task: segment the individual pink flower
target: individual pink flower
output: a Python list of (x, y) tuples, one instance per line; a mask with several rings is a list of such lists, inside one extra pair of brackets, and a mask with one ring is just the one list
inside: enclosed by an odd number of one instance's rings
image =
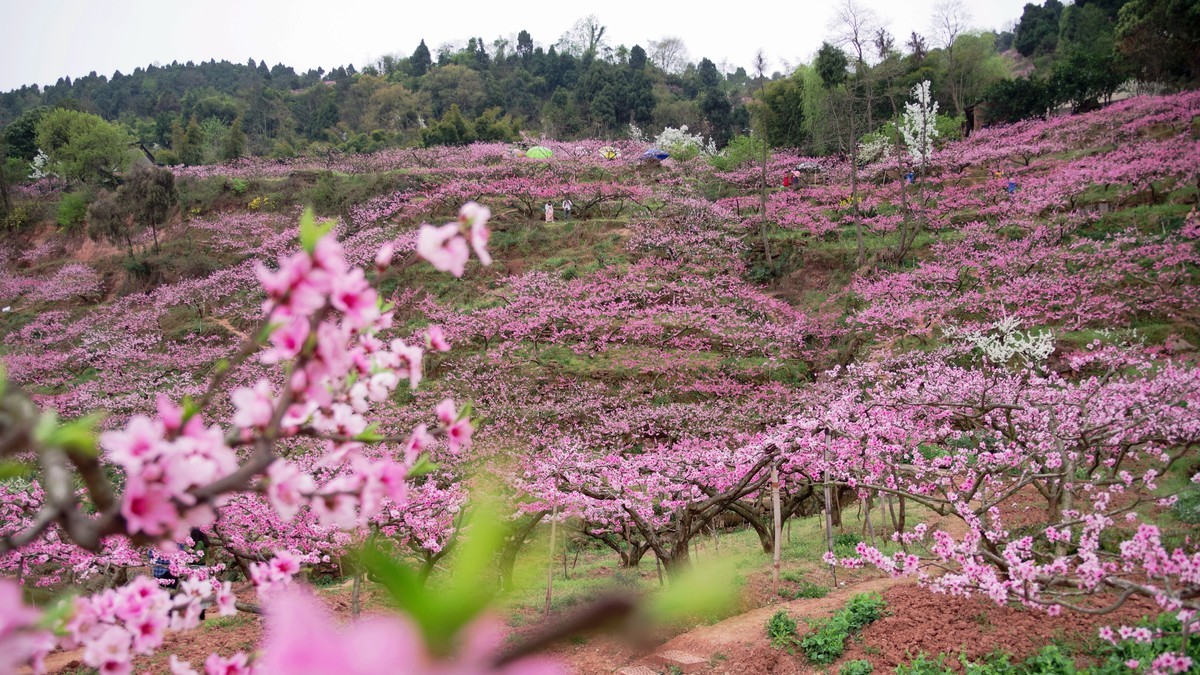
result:
[(163, 438), (163, 428), (143, 415), (136, 415), (130, 419), (123, 430), (110, 431), (100, 434), (100, 445), (107, 450), (110, 459), (124, 467), (131, 468), (138, 466), (156, 452), (157, 445)]
[(461, 207), (459, 217), (460, 222), (469, 223), (470, 227), (470, 243), (481, 263), (486, 266), (492, 264), (492, 259), (486, 248), (491, 233), (486, 226), (491, 214), (490, 209), (475, 202), (468, 202)]
[(131, 669), (130, 661), (132, 637), (130, 633), (119, 626), (109, 625), (94, 639), (87, 642), (83, 657), (84, 663), (103, 672), (120, 673), (128, 673)]
[(202, 426), (202, 420), (200, 415), (193, 415), (187, 422), (188, 429), (183, 429), (184, 408), (176, 404), (165, 394), (158, 394), (156, 398), (156, 409), (158, 418), (167, 434), (173, 434), (183, 431), (193, 430)]
[(419, 231), (416, 246), (417, 254), (432, 264), (435, 269), (451, 273), (456, 277), (462, 277), (469, 254), (467, 244), (458, 233), (458, 225), (454, 222), (442, 226), (422, 225)]
[(271, 503), (284, 521), (290, 521), (307, 500), (307, 496), (315, 491), (315, 482), (311, 475), (302, 472), (293, 465), (281, 460), (277, 460), (268, 467), (268, 477), (267, 496)]
[(264, 379), (260, 379), (253, 388), (242, 387), (235, 390), (231, 397), (235, 410), (232, 421), (235, 426), (247, 429), (253, 428), (262, 429), (269, 425), (274, 414), (273, 394), (269, 382)]
[(372, 374), (366, 386), (367, 392), (367, 397), (374, 402), (381, 402), (387, 399), (391, 392), (396, 388), (398, 381), (396, 373), (391, 371), (384, 371)]
[(290, 590), (273, 598), (267, 607), (266, 638), (263, 655), (257, 665), (257, 671), (264, 674), (315, 675), (335, 672), (341, 675), (379, 675), (383, 673), (404, 673), (410, 675), (480, 675), (500, 673), (511, 675), (561, 675), (566, 669), (549, 659), (537, 657), (521, 659), (501, 668), (491, 666), (502, 643), (502, 635), (493, 624), (483, 621), (468, 625), (463, 632), (463, 648), (457, 658), (438, 660), (429, 653), (416, 626), (406, 617), (397, 615), (373, 616), (346, 625), (335, 622), (325, 607), (308, 593), (298, 590)]
[(395, 248), (393, 244), (389, 242), (382, 245), (377, 254), (375, 260), (376, 269), (381, 273), (387, 269), (391, 264), (394, 256)]
[(274, 345), (263, 354), (262, 361), (267, 364), (271, 364), (290, 359), (298, 355), (303, 348), (310, 332), (309, 319), (301, 315), (283, 319), (282, 324), (274, 329), (270, 336), (270, 341)]
[(439, 352), (445, 352), (450, 351), (451, 347), (447, 340), (441, 327), (435, 324), (428, 326), (426, 337), (426, 343), (428, 348)]
[(372, 324), (380, 315), (376, 292), (366, 280), (362, 269), (357, 268), (334, 278), (330, 301), (333, 306), (344, 314), (354, 328), (363, 328)]
[(450, 426), (457, 420), (458, 416), (455, 405), (452, 399), (446, 398), (441, 401), (436, 407), (435, 412), (440, 422), (445, 426)]
[(14, 582), (0, 578), (0, 672), (16, 672), (21, 665), (32, 664), (35, 672), (42, 672), (41, 661), (48, 652), (54, 648), (54, 638), (50, 632), (34, 628), (41, 617), (41, 612), (24, 604), (22, 600), (20, 587)]
[(300, 559), (294, 554), (287, 551), (278, 551), (270, 562), (273, 573), (281, 575), (293, 576), (300, 572)]
[(140, 614), (136, 620), (126, 622), (126, 628), (132, 631), (133, 639), (133, 650), (140, 654), (150, 654), (162, 644), (169, 622), (167, 614), (149, 609)]
[(279, 302), (285, 300), (294, 288), (298, 286), (311, 269), (311, 259), (303, 253), (298, 253), (280, 260), (280, 269), (275, 272), (270, 271), (260, 261), (255, 262), (254, 271), (267, 294), (269, 299)]
[(464, 416), (460, 418), (453, 401), (447, 397), (436, 407), (436, 414), (446, 429), (447, 442), (451, 452), (457, 452), (459, 449), (470, 446), (473, 429), (468, 419)]
[(313, 252), (313, 262), (315, 267), (335, 275), (343, 275), (348, 269), (342, 245), (335, 236), (324, 236), (317, 242)]
[(215, 653), (210, 654), (205, 663), (205, 675), (250, 675), (254, 669), (247, 662), (247, 654), (239, 652), (226, 659)]
[(226, 580), (216, 591), (215, 596), (215, 600), (218, 610), (220, 616), (233, 616), (237, 614), (236, 603), (236, 596), (232, 590), (232, 583)]
[(421, 451), (431, 445), (435, 442), (435, 438), (429, 433), (425, 424), (419, 424), (413, 431), (405, 446), (405, 464), (410, 467), (414, 464)]
[(406, 345), (402, 340), (394, 340), (391, 345), (392, 352), (400, 359), (397, 365), (400, 375), (409, 379), (410, 387), (414, 389), (418, 386), (422, 376), (422, 370), (423, 350), (419, 347)]
[(129, 533), (134, 534), (141, 532), (153, 537), (160, 536), (169, 531), (178, 519), (178, 513), (167, 491), (159, 485), (146, 483), (141, 476), (136, 474), (128, 478), (121, 508)]
[(453, 452), (457, 452), (463, 448), (469, 447), (472, 441), (473, 428), (469, 420), (464, 418), (453, 424), (446, 430), (448, 447)]
[(176, 654), (170, 654), (169, 665), (172, 675), (199, 675), (198, 671), (193, 668), (189, 662), (180, 660)]

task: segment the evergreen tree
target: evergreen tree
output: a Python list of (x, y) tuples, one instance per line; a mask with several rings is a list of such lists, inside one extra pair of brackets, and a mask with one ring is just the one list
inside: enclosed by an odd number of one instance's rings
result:
[(432, 64), (431, 54), (423, 39), (422, 39), (409, 59), (409, 65), (410, 71), (414, 76), (419, 77), (423, 75), (428, 71)]
[(244, 154), (246, 137), (242, 129), (242, 122), (239, 116), (231, 126), (226, 136), (224, 144), (222, 148), (221, 158), (226, 161), (237, 159)]
[(203, 132), (195, 117), (191, 117), (183, 134), (179, 146), (175, 148), (181, 162), (188, 166), (197, 165), (203, 163)]

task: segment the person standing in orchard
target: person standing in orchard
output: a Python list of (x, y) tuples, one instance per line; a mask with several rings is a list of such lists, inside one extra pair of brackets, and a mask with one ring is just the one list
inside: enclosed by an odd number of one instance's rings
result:
[(545, 222), (549, 223), (554, 221), (554, 208), (550, 203), (546, 203), (544, 207), (545, 218)]
[(564, 219), (569, 221), (573, 205), (572, 201), (568, 198), (563, 200), (562, 206), (564, 213)]

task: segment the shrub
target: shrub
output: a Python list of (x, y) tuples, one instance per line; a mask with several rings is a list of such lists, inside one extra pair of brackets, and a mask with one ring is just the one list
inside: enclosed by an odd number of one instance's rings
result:
[(834, 536), (834, 551), (841, 557), (847, 557), (855, 554), (856, 547), (862, 540), (857, 534), (851, 533), (839, 533)]
[(1180, 493), (1176, 502), (1173, 508), (1175, 514), (1178, 519), (1184, 522), (1193, 524), (1200, 523), (1200, 488), (1189, 488)]
[(89, 202), (87, 194), (83, 192), (75, 192), (64, 195), (58, 206), (56, 220), (59, 226), (69, 231), (76, 229), (85, 221)]
[(30, 224), (36, 220), (35, 215), (28, 206), (23, 204), (12, 207), (0, 220), (0, 229), (7, 230), (15, 230), (20, 229)]
[[(759, 139), (748, 136), (740, 135), (734, 137), (721, 153), (708, 156), (708, 163), (719, 171), (728, 171), (750, 162), (760, 161), (762, 157), (763, 143)], [(768, 150), (768, 162), (771, 154)]]
[(798, 639), (797, 622), (788, 615), (785, 610), (780, 610), (771, 617), (767, 624), (767, 632), (771, 646), (777, 649), (786, 649), (791, 653)]

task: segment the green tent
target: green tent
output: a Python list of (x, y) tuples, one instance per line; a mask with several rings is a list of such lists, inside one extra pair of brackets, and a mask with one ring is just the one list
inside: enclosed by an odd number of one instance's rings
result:
[(535, 146), (526, 151), (525, 155), (530, 158), (548, 158), (554, 154), (549, 148), (542, 146)]

